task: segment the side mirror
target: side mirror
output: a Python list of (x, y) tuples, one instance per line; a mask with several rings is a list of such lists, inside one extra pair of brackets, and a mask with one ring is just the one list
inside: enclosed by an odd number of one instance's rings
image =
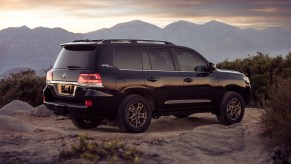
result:
[(216, 66), (215, 64), (210, 62), (209, 65), (210, 72), (211, 71), (213, 71), (218, 68)]
[(195, 66), (194, 71), (199, 72), (207, 72), (208, 69), (207, 68), (205, 65), (201, 65), (196, 67)]

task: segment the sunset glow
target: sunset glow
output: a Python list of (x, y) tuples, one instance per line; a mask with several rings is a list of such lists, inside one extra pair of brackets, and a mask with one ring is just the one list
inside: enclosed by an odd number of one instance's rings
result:
[(83, 33), (103, 28), (109, 28), (119, 23), (134, 20), (140, 20), (154, 24), (160, 27), (163, 27), (175, 21), (183, 20), (199, 24), (202, 24), (214, 20), (241, 27), (242, 28), (251, 28), (264, 29), (270, 27), (276, 27), (278, 26), (291, 29), (291, 0), (235, 0), (231, 1), (227, 0), (197, 0), (193, 1), (185, 0), (163, 0), (159, 1), (149, 0), (145, 1), (143, 0), (91, 0), (38, 0), (0, 0), (0, 29), (11, 27), (17, 27), (25, 25), (31, 28), (39, 27), (40, 26), (53, 28), (54, 27), (60, 27), (70, 31)]

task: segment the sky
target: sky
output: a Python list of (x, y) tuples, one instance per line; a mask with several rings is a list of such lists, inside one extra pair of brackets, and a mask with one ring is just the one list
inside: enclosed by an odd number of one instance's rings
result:
[(0, 30), (9, 27), (19, 27), (25, 25), (31, 28), (39, 27), (39, 26), (52, 28), (56, 27), (60, 27), (72, 32), (76, 32), (83, 33), (104, 28), (109, 28), (119, 23), (135, 20), (139, 20), (153, 24), (162, 28), (171, 23), (181, 20), (183, 20), (198, 24), (202, 24), (214, 20), (243, 28), (265, 29), (271, 27), (282, 27), (291, 29), (291, 0), (0, 0)]

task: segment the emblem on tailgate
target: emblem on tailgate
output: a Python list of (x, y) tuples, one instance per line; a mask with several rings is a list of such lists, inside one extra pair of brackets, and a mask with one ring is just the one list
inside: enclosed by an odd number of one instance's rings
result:
[(66, 79), (67, 78), (67, 74), (65, 72), (62, 76), (62, 79)]

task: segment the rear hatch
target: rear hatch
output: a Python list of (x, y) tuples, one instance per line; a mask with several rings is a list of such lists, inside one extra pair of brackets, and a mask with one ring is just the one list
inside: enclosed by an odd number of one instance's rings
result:
[(80, 84), (78, 80), (84, 81), (81, 76), (82, 76), (97, 72), (97, 66), (96, 68), (97, 60), (97, 47), (94, 45), (83, 45), (77, 44), (79, 45), (63, 45), (63, 48), (60, 53), (56, 61), (52, 70), (48, 72), (47, 77), (47, 83), (53, 85), (57, 94), (63, 96), (74, 96), (77, 88)]

